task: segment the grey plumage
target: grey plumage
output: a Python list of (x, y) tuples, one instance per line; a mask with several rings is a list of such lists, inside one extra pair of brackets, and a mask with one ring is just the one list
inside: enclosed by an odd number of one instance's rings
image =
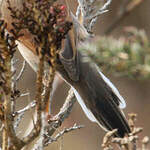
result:
[[(73, 62), (74, 66), (70, 67), (70, 68), (74, 69), (73, 74), (73, 76), (78, 76), (78, 80), (74, 80), (74, 78), (70, 78), (70, 71), (67, 70), (66, 67), (59, 67), (58, 69), (63, 78), (76, 90), (84, 102), (88, 110), (90, 110), (96, 119), (102, 126), (108, 130), (117, 129), (118, 129), (116, 136), (123, 137), (125, 134), (130, 132), (130, 129), (128, 124), (126, 120), (119, 107), (119, 105), (121, 102), (119, 98), (114, 92), (112, 89), (105, 81), (98, 71), (96, 66), (91, 63), (87, 61), (83, 61), (83, 56), (77, 50), (77, 54), (74, 58), (73, 53), (69, 52), (74, 50), (67, 45), (71, 43), (68, 35), (66, 41), (65, 45), (66, 45), (63, 50), (60, 54), (60, 59), (62, 66), (64, 65), (64, 60), (65, 62), (65, 66), (66, 66), (68, 61)], [(63, 61), (61, 61), (62, 59), (63, 57)]]

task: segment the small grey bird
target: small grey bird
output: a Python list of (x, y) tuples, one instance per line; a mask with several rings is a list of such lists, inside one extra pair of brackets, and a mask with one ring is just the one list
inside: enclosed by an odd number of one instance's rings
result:
[(72, 14), (74, 26), (73, 31), (75, 32), (70, 32), (67, 36), (65, 40), (64, 47), (60, 53), (59, 58), (64, 68), (56, 68), (66, 82), (71, 86), (79, 103), (89, 120), (96, 123), (106, 131), (116, 129), (118, 129), (116, 136), (122, 137), (126, 134), (130, 133), (130, 129), (124, 114), (121, 109), (126, 107), (125, 101), (117, 89), (111, 82), (100, 70), (96, 65), (89, 61), (85, 61), (84, 57), (78, 50), (78, 45), (82, 41), (81, 39), (87, 40), (88, 34), (84, 28)]
[[(89, 120), (95, 122), (105, 130), (109, 130), (118, 129), (116, 136), (122, 137), (126, 134), (130, 133), (130, 129), (125, 117), (121, 109), (126, 106), (125, 102), (123, 98), (113, 84), (109, 80), (108, 78), (104, 76), (97, 66), (89, 61), (85, 61), (84, 57), (78, 50), (78, 46), (89, 38), (89, 35), (86, 30), (74, 16), (70, 14), (70, 17), (73, 23), (73, 28), (69, 32), (64, 41), (63, 46), (59, 54), (58, 59), (59, 64), (56, 69), (59, 74), (61, 75), (62, 79), (66, 81), (73, 89), (77, 99), (82, 108)], [(27, 32), (25, 32), (23, 37), (20, 38), (16, 43), (18, 44), (18, 48), (20, 52), (24, 58), (36, 72), (38, 69), (39, 58), (37, 55), (35, 46), (32, 43), (34, 38)], [(9, 12), (7, 8), (7, 4), (4, 0), (2, 7), (4, 11), (3, 17), (8, 23), (8, 28), (11, 29), (11, 25), (12, 19)], [(22, 4), (21, 0), (16, 5), (21, 8)], [(15, 2), (15, 0), (12, 1)]]

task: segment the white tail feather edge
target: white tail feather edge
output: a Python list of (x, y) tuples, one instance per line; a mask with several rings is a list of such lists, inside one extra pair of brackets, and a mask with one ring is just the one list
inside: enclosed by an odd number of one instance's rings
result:
[(83, 100), (79, 94), (73, 86), (72, 88), (73, 90), (78, 102), (80, 105), (83, 111), (89, 120), (93, 122), (96, 122), (103, 130), (108, 131), (105, 127), (103, 127), (95, 117), (91, 111), (87, 108)]
[(102, 73), (97, 65), (96, 66), (97, 70), (103, 79), (112, 90), (114, 93), (120, 100), (119, 108), (124, 109), (126, 107), (126, 103), (123, 97), (122, 97), (117, 89), (109, 79)]

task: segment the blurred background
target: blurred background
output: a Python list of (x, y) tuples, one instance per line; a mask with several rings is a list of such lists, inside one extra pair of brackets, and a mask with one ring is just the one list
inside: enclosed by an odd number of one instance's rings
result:
[[(94, 123), (91, 123), (86, 117), (78, 103), (76, 102), (74, 106), (71, 114), (68, 119), (64, 122), (62, 126), (58, 131), (60, 131), (65, 127), (69, 127), (74, 125), (75, 123), (85, 125), (84, 128), (67, 134), (61, 139), (59, 141), (52, 144), (46, 149), (51, 149), (55, 150), (59, 149), (68, 150), (94, 150), (101, 149), (101, 142), (105, 132)], [(119, 77), (109, 76), (109, 78), (116, 86), (119, 90), (121, 94), (125, 99), (127, 104), (127, 108), (124, 111), (126, 115), (129, 113), (133, 112), (138, 114), (137, 126), (143, 127), (145, 129), (140, 136), (141, 138), (145, 135), (150, 136), (150, 116), (149, 118), (150, 112), (150, 80), (142, 81), (137, 81), (133, 79), (129, 79), (126, 77)], [(111, 32), (109, 36), (113, 36), (117, 38), (124, 34), (122, 30), (124, 26), (134, 26), (140, 29), (144, 29), (149, 38), (150, 36), (150, 0), (143, 0), (143, 2), (137, 7), (121, 21), (119, 25)], [(106, 13), (100, 16), (98, 21), (94, 29), (94, 33), (97, 35), (103, 36), (110, 24), (112, 24), (118, 13), (118, 10), (123, 1), (125, 2), (127, 0), (112, 0), (112, 4), (109, 8), (109, 12)], [(31, 95), (31, 100), (34, 99), (35, 87), (36, 76), (35, 72), (31, 69), (29, 65), (27, 64), (25, 72), (20, 82), (19, 83), (19, 87), (23, 93), (30, 91)], [(57, 113), (64, 102), (66, 96), (68, 95), (66, 91), (70, 88), (63, 82), (59, 82), (60, 86), (56, 90), (53, 100), (52, 107), (52, 113), (55, 114)], [(27, 112), (24, 118), (24, 122), (20, 126), (23, 132), (19, 134), (24, 133), (25, 129), (30, 122), (28, 115), (31, 116), (31, 112)], [(25, 97), (20, 100), (18, 104), (18, 108), (22, 108), (24, 106), (28, 104), (29, 100)], [(21, 68), (21, 62), (23, 59), (21, 55), (17, 52), (17, 57), (19, 58), (18, 69)], [(76, 2), (72, 0), (71, 3), (72, 9), (75, 10), (75, 6), (77, 6)]]

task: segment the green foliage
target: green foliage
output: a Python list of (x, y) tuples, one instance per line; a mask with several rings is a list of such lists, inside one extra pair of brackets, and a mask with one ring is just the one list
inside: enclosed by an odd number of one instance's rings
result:
[(125, 39), (125, 37), (121, 37), (118, 39), (116, 39), (112, 37), (98, 37), (91, 42), (88, 42), (85, 44), (80, 48), (82, 52), (86, 53), (91, 59), (93, 61), (107, 74), (111, 74), (115, 76), (125, 76), (130, 78), (135, 79), (141, 80), (150, 78), (150, 42), (147, 37), (144, 31), (145, 30), (137, 30), (136, 28), (132, 27), (127, 27), (125, 29), (128, 35)]

